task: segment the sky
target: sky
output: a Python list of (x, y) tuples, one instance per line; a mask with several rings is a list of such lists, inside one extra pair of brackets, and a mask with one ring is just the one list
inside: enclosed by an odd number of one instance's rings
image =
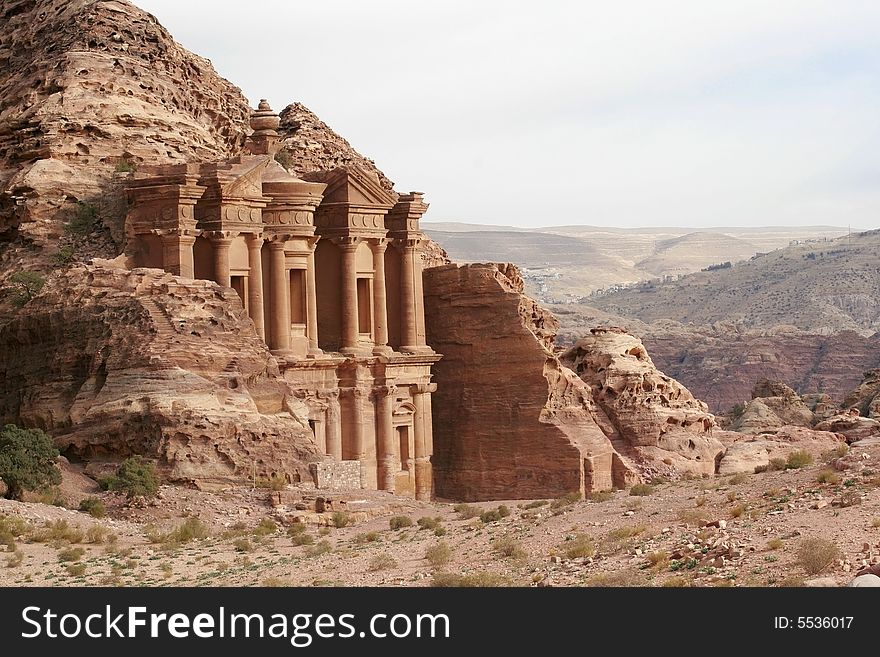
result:
[(253, 104), (266, 97), (277, 111), (293, 101), (302, 102), (386, 173), (401, 191), (424, 191), (431, 208), (424, 221), (456, 221), (525, 227), (560, 225), (675, 226), (851, 225), (853, 229), (880, 227), (880, 3), (875, 0), (642, 0), (598, 1), (319, 0), (253, 0), (247, 3), (219, 0), (133, 0), (156, 17), (187, 48), (210, 59), (219, 73), (240, 87)]

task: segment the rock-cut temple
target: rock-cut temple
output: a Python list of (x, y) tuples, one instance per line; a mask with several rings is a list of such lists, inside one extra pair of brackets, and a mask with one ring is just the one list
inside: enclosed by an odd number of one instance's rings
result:
[(273, 158), (280, 146), (278, 117), (263, 100), (251, 118), (252, 133), (243, 156), (219, 162), (152, 167), (138, 172), (127, 188), (130, 209), (126, 221), (128, 253), (138, 267), (154, 267), (187, 278), (208, 279), (236, 290), (257, 331), (278, 359), (285, 378), (309, 408), (308, 421), (319, 449), (336, 461), (359, 461), (360, 486), (428, 499), (432, 493), (432, 365), (441, 357), (426, 344), (422, 265), (426, 239), (418, 223), (428, 207), (421, 193), (398, 194), (383, 188), (374, 174), (356, 166), (306, 174), (303, 179), (294, 176)]

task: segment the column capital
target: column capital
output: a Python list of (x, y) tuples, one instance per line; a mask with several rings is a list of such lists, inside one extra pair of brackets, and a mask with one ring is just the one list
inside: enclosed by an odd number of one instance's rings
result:
[(317, 398), (323, 401), (324, 400), (329, 401), (338, 400), (340, 396), (340, 392), (337, 388), (337, 390), (322, 390), (317, 392)]
[(273, 251), (283, 251), (286, 246), (286, 240), (270, 239), (268, 242), (269, 249)]
[(381, 386), (374, 386), (371, 392), (372, 396), (378, 401), (384, 398), (393, 396), (398, 390), (398, 386), (394, 385), (385, 385)]
[(344, 251), (355, 251), (357, 248), (363, 240), (363, 238), (354, 236), (344, 236), (342, 237), (337, 237), (331, 238), (331, 241)]
[(238, 234), (237, 232), (231, 231), (206, 231), (202, 234), (209, 239), (213, 244), (220, 245), (229, 245)]
[(409, 238), (397, 238), (392, 240), (393, 246), (399, 250), (404, 251), (414, 251), (421, 247), (427, 240), (423, 238), (407, 237)]
[(391, 241), (390, 239), (386, 238), (380, 238), (372, 239), (372, 238), (368, 240), (368, 245), (371, 250), (374, 254), (381, 254), (385, 252)]
[(249, 233), (245, 235), (247, 245), (250, 247), (254, 247), (258, 248), (262, 246), (265, 241), (263, 234)]
[(365, 388), (357, 387), (353, 387), (344, 389), (344, 392), (356, 400), (361, 400), (367, 398), (370, 394), (370, 390)]
[(423, 394), (436, 392), (438, 387), (436, 383), (420, 383), (418, 384), (414, 384), (410, 386), (411, 392), (413, 394)]

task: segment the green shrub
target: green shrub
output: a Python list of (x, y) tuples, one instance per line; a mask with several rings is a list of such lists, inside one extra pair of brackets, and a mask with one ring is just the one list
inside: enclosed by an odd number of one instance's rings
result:
[(835, 485), (839, 483), (841, 479), (840, 475), (836, 472), (832, 470), (824, 470), (818, 474), (816, 479), (818, 483)]
[(411, 518), (407, 516), (395, 516), (389, 519), (389, 525), (391, 530), (397, 530), (408, 527), (412, 526), (413, 522)]
[(8, 423), (0, 433), (0, 477), (7, 486), (6, 498), (21, 500), (24, 492), (61, 484), (61, 474), (55, 462), (58, 452), (50, 436), (39, 429), (24, 429)]
[(511, 512), (508, 506), (504, 505), (500, 505), (497, 507), (497, 511), (500, 517), (506, 517), (510, 516)]
[(116, 164), (115, 168), (115, 172), (120, 173), (134, 173), (137, 169), (137, 164), (129, 160), (123, 160)]
[(8, 280), (10, 285), (11, 290), (12, 302), (17, 306), (23, 306), (37, 295), (45, 284), (45, 280), (43, 276), (36, 272), (30, 271), (20, 271), (11, 275)]
[(194, 517), (190, 517), (170, 532), (163, 536), (161, 542), (173, 544), (182, 544), (190, 542), (194, 540), (207, 538), (210, 534), (209, 528), (198, 518)]
[(67, 232), (78, 237), (84, 237), (92, 233), (95, 229), (99, 221), (99, 216), (98, 207), (94, 204), (82, 201), (78, 201), (70, 219), (66, 226)]
[(480, 518), (482, 522), (487, 523), (499, 521), (502, 517), (497, 509), (491, 509), (481, 513)]
[(632, 486), (629, 494), (632, 496), (647, 496), (653, 494), (654, 488), (649, 484), (641, 483), (637, 483)]
[(59, 251), (55, 254), (54, 259), (55, 263), (60, 266), (65, 266), (71, 263), (75, 259), (76, 253), (76, 248), (72, 245), (66, 245), (59, 248)]
[(134, 456), (121, 463), (115, 475), (100, 478), (98, 482), (104, 490), (122, 491), (130, 498), (141, 496), (149, 498), (155, 496), (158, 491), (159, 483), (154, 464), (144, 459), (140, 456)]
[(452, 551), (449, 545), (446, 542), (442, 541), (426, 549), (425, 558), (433, 568), (437, 568), (446, 564), (451, 560), (452, 555)]
[(778, 457), (770, 459), (766, 470), (773, 471), (778, 471), (785, 470), (787, 465), (786, 459)]
[(88, 514), (95, 518), (102, 518), (106, 516), (106, 508), (101, 499), (97, 497), (89, 497), (80, 501), (79, 510)]
[(785, 469), (798, 469), (809, 465), (813, 463), (813, 458), (811, 454), (805, 450), (797, 450), (790, 453), (786, 461)]
[(332, 522), (336, 528), (343, 528), (349, 525), (352, 521), (351, 516), (347, 512), (341, 511), (337, 511), (332, 514)]
[(294, 159), (289, 150), (285, 148), (283, 148), (274, 154), (274, 158), (280, 165), (286, 169), (290, 169), (295, 164)]

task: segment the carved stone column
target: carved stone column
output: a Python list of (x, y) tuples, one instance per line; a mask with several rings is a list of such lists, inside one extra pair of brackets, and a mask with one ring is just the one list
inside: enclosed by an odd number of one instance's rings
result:
[(420, 384), (412, 387), (413, 403), (416, 409), (415, 416), (413, 420), (414, 430), (415, 481), (416, 499), (423, 500), (430, 500), (433, 495), (433, 484), (431, 459), (433, 448), (431, 408), (430, 394), (436, 390), (436, 384)]
[(254, 323), (258, 335), (265, 340), (264, 311), (262, 266), (261, 249), (264, 241), (261, 235), (250, 234), (246, 238), (247, 242), (249, 270), (248, 281), (248, 309), (249, 315)]
[(416, 284), (415, 280), (416, 262), (419, 256), (417, 250), (418, 240), (405, 239), (400, 243), (401, 255), (401, 351), (418, 351), (418, 346)]
[(220, 285), (226, 287), (231, 287), (229, 252), (230, 246), (232, 242), (232, 236), (227, 233), (220, 233), (213, 235), (210, 239), (213, 247), (214, 261), (214, 273), (215, 281)]
[(369, 478), (366, 473), (366, 469), (369, 465), (366, 461), (366, 454), (364, 437), (365, 429), (363, 402), (368, 393), (366, 389), (352, 388), (350, 392), (351, 419), (350, 424), (350, 447), (348, 455), (344, 453), (344, 457), (351, 460), (360, 461), (361, 483), (362, 488)]
[(357, 285), (356, 251), (360, 242), (358, 238), (345, 237), (335, 239), (341, 253), (341, 293), (340, 297), (341, 309), (341, 352), (352, 354), (357, 352), (359, 339)]
[(316, 275), (315, 260), (315, 246), (320, 238), (316, 237), (309, 240), (309, 252), (307, 262), (306, 282), (307, 320), (307, 333), (309, 341), (308, 354), (312, 356), (320, 356), (323, 352), (319, 347), (317, 308)]
[(174, 231), (160, 234), (163, 250), (163, 268), (170, 273), (187, 278), (194, 278), (193, 246), (195, 242), (195, 236)]
[(270, 349), (280, 351), (287, 351), (290, 347), (290, 318), (289, 283), (285, 259), (285, 240), (276, 240), (269, 243), (272, 301), (270, 307), (270, 315), (272, 322)]
[(341, 422), (338, 390), (325, 393), (327, 402), (326, 425), (325, 429), (326, 437), (326, 444), (327, 454), (337, 461), (342, 460), (342, 445)]
[(399, 459), (393, 424), (393, 404), (396, 386), (382, 386), (373, 389), (376, 403), (377, 444), (376, 448), (377, 462), (377, 486), (379, 490), (394, 492), (395, 488), (395, 477), (399, 469)]
[(370, 240), (369, 245), (373, 255), (374, 271), (373, 287), (374, 305), (374, 345), (373, 353), (377, 355), (392, 353), (392, 349), (388, 346), (388, 322), (385, 273), (385, 254), (389, 240), (383, 239)]

